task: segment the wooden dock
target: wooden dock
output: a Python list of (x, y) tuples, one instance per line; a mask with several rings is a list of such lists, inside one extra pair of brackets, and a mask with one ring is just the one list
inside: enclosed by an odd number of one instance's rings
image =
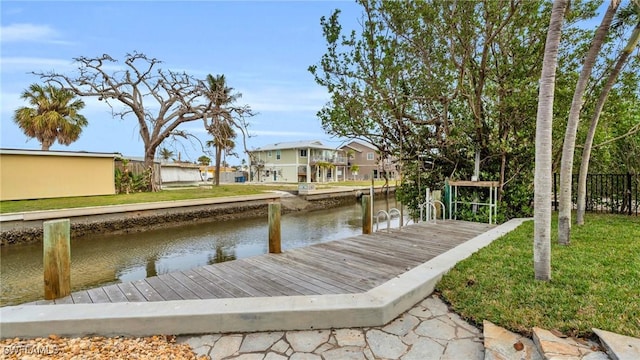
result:
[(361, 293), (366, 292), (446, 251), (491, 229), (496, 225), (450, 220), (434, 223), (420, 223), (388, 231), (382, 230), (371, 235), (362, 235), (285, 251), (281, 254), (267, 254), (194, 268), (190, 270), (170, 273), (130, 282), (119, 283), (92, 289), (74, 292), (69, 296), (55, 300), (42, 300), (28, 304), (55, 304), (163, 301), (170, 300), (282, 296)]

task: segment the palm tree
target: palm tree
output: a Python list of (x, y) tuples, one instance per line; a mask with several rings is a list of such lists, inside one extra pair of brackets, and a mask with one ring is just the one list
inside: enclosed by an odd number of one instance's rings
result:
[(636, 17), (637, 23), (625, 47), (618, 58), (613, 69), (610, 73), (597, 101), (596, 107), (592, 116), (590, 127), (588, 131), (583, 150), (578, 182), (577, 207), (577, 213), (576, 222), (579, 226), (584, 224), (584, 218), (586, 198), (586, 183), (592, 146), (599, 118), (609, 93), (615, 83), (618, 76), (634, 49), (637, 47), (640, 40), (640, 0), (634, 0), (628, 8), (624, 9), (620, 15), (620, 18), (628, 18), (632, 16)]
[(211, 159), (208, 157), (204, 155), (201, 155), (197, 160), (200, 165), (204, 166), (208, 166), (210, 163)]
[(174, 152), (169, 150), (168, 149), (163, 147), (163, 148), (160, 149), (160, 156), (163, 160), (167, 161), (170, 159), (174, 156)]
[(619, 4), (619, 0), (612, 0), (596, 32), (591, 45), (585, 58), (583, 67), (579, 76), (573, 98), (569, 114), (563, 145), (560, 174), (559, 220), (558, 227), (558, 242), (563, 245), (570, 244), (571, 212), (572, 208), (571, 203), (572, 191), (571, 184), (573, 169), (573, 162), (576, 138), (580, 115), (583, 103), (583, 97), (598, 54), (604, 42)]
[(31, 84), (29, 88), (22, 93), (21, 98), (27, 100), (32, 107), (19, 107), (14, 114), (14, 121), (22, 130), (27, 137), (37, 139), (41, 144), (43, 150), (48, 150), (55, 141), (63, 145), (68, 145), (77, 140), (83, 129), (88, 123), (85, 117), (77, 112), (86, 106), (83, 101), (75, 98), (75, 94), (68, 90), (48, 85)]
[(215, 160), (216, 158), (215, 167), (215, 184), (219, 186), (219, 175), (222, 162), (222, 156), (230, 155), (235, 147), (235, 143), (233, 140), (237, 134), (230, 125), (225, 122), (218, 123), (218, 128), (214, 129), (217, 132), (213, 134), (213, 140), (206, 141), (206, 146), (215, 148)]
[(556, 0), (553, 4), (548, 32), (545, 47), (540, 85), (536, 124), (535, 155), (534, 200), (534, 265), (535, 279), (547, 281), (551, 279), (550, 259), (551, 255), (551, 195), (552, 147), (552, 130), (553, 106), (555, 87), (555, 74), (557, 63), (557, 57), (565, 11), (568, 5), (568, 0)]
[(225, 107), (236, 101), (241, 95), (237, 93), (233, 93), (233, 88), (227, 86), (225, 75), (216, 75), (215, 77), (209, 74), (206, 79), (208, 87), (207, 96), (210, 102), (211, 112), (213, 120), (210, 126), (206, 130), (213, 136), (214, 140), (207, 142), (207, 146), (213, 146), (216, 152), (215, 159), (215, 186), (219, 185), (220, 175), (220, 168), (221, 158), (223, 150), (227, 153), (231, 151), (235, 146), (233, 139), (236, 135), (231, 126), (232, 122), (230, 111)]

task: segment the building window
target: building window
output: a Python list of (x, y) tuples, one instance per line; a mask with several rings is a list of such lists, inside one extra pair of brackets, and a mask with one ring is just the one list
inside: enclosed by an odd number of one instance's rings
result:
[(279, 160), (281, 159), (281, 152), (280, 150), (276, 150), (276, 159)]
[(307, 157), (307, 149), (302, 149), (299, 151), (300, 157)]
[(268, 157), (272, 157), (272, 151), (268, 151), (267, 154)]
[(374, 153), (372, 152), (368, 153), (367, 154), (367, 160), (374, 160)]

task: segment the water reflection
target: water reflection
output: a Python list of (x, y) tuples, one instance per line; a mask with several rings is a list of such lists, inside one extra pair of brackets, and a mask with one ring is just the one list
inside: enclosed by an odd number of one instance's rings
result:
[[(268, 251), (268, 225), (266, 216), (259, 218), (186, 225), (177, 228), (154, 230), (141, 233), (118, 235), (107, 234), (71, 239), (71, 282), (73, 291), (126, 281), (130, 281), (195, 267), (263, 254)], [(282, 251), (315, 243), (345, 238), (361, 233), (361, 207), (357, 204), (348, 206), (311, 212), (287, 214), (282, 217)], [(1, 292), (0, 305), (4, 306), (41, 299), (43, 295), (43, 265), (41, 244), (19, 245), (0, 248), (0, 282)], [(385, 201), (380, 201), (375, 204), (376, 209), (386, 209)], [(397, 219), (392, 226), (397, 227)]]

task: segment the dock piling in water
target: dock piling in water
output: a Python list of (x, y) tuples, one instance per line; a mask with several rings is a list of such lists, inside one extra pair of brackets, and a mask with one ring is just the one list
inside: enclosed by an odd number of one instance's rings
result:
[(44, 275), (44, 297), (48, 300), (65, 297), (71, 293), (70, 274), (70, 219), (60, 219), (58, 220), (47, 221), (43, 223), (43, 253)]
[(281, 253), (281, 202), (270, 202), (268, 205), (269, 233), (269, 253)]
[(362, 195), (362, 219), (363, 223), (362, 228), (362, 234), (372, 234), (372, 220), (371, 199), (371, 195)]

